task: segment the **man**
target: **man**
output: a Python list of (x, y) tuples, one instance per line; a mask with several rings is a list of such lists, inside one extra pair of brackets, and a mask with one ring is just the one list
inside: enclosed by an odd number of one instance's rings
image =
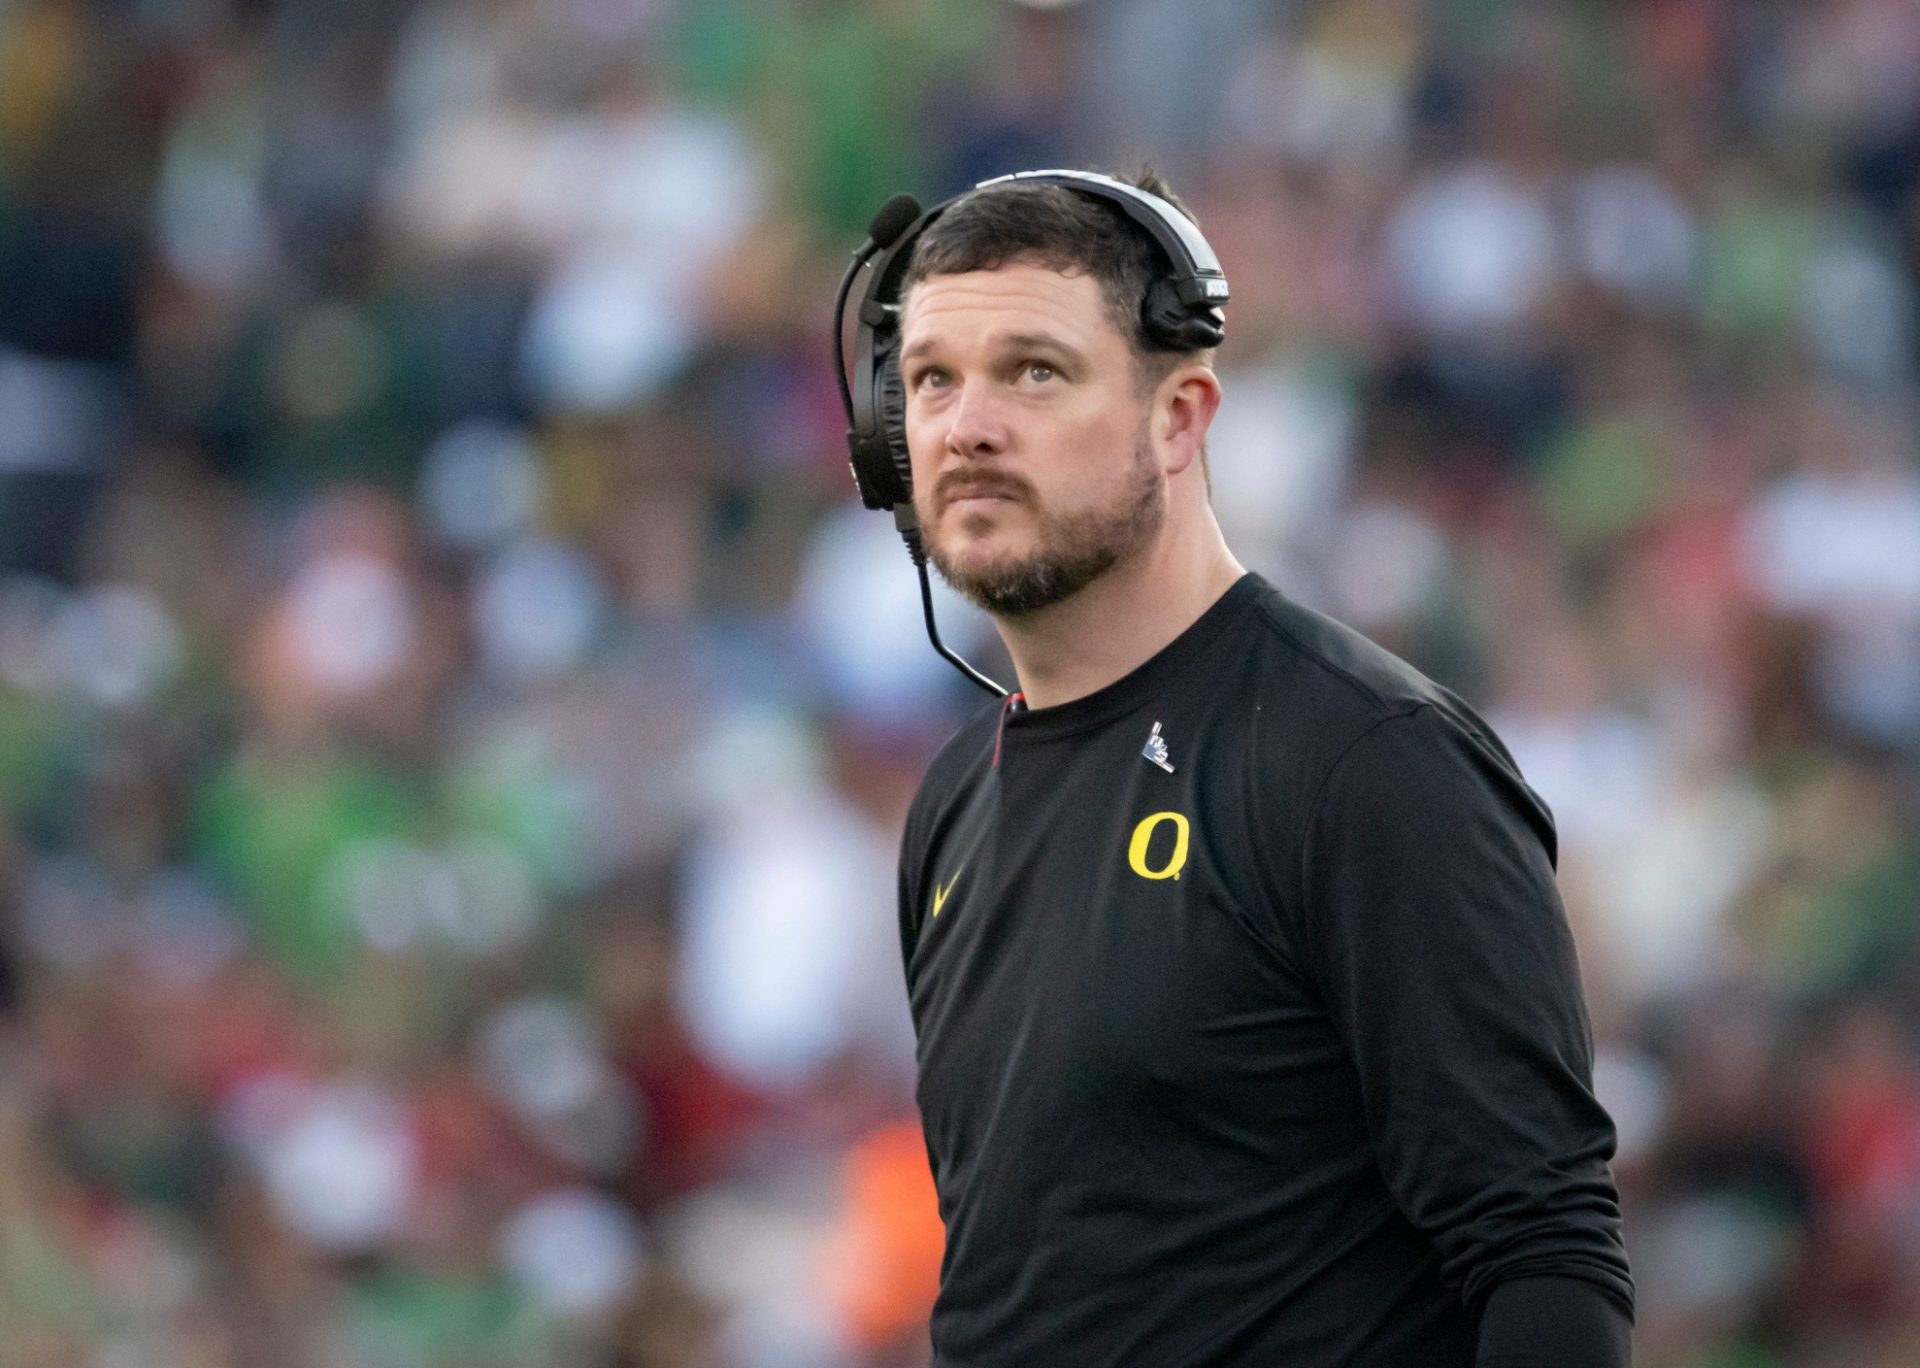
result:
[(1205, 350), (1158, 350), (1141, 304), (1167, 264), (1154, 243), (1097, 194), (1018, 180), (981, 187), (947, 207), (913, 242), (897, 338), (912, 499), (928, 555), (945, 578), (991, 614), (1013, 659), (1021, 691), (963, 726), (932, 763), (906, 824), (900, 886), (903, 950), (918, 1043), (920, 1108), (948, 1240), (931, 1336), (942, 1368), (1000, 1365), (1353, 1365), (1596, 1368), (1626, 1363), (1632, 1293), (1608, 1168), (1614, 1132), (1590, 1091), (1591, 1047), (1569, 934), (1553, 883), (1554, 825), (1492, 732), (1459, 700), (1386, 652), (1243, 570), (1224, 543), (1208, 503), (1203, 444), (1222, 395)]

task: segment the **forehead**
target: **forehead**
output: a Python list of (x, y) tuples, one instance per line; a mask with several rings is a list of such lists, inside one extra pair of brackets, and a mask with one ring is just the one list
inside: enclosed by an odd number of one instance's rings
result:
[(987, 344), (1000, 335), (1053, 335), (1068, 344), (1089, 351), (1108, 346), (1124, 350), (1128, 343), (1110, 319), (1099, 283), (1089, 274), (1070, 275), (1039, 265), (1015, 264), (991, 270), (928, 277), (913, 286), (906, 299), (902, 322), (902, 346), (952, 347)]

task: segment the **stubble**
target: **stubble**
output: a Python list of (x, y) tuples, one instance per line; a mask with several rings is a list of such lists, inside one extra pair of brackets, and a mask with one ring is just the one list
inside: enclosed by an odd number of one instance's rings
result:
[(931, 534), (927, 543), (928, 557), (948, 584), (982, 609), (998, 617), (1022, 617), (1068, 599), (1147, 546), (1159, 530), (1165, 518), (1164, 490), (1144, 431), (1136, 437), (1127, 485), (1110, 505), (1060, 515), (1035, 507), (1037, 547), (1026, 555), (1006, 555), (983, 561), (964, 559)]

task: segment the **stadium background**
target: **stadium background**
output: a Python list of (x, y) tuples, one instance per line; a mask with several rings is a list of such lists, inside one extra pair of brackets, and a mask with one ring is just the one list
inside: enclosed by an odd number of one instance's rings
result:
[[(1914, 371), (1920, 316), (1920, 7), (1906, 1), (1093, 0), (1057, 6), (882, 0), (0, 0), (0, 1364), (8, 1368), (902, 1367), (918, 1362), (940, 1238), (911, 1111), (911, 1058), (893, 924), (892, 842), (920, 766), (973, 698), (921, 640), (912, 577), (886, 520), (853, 508), (826, 348), (830, 293), (869, 213), (899, 188), (932, 198), (1008, 168), (1153, 160), (1196, 207), (1235, 285), (1211, 470), (1221, 519), (1244, 561), (1404, 654), (1489, 715), (1557, 814), (1638, 1275), (1643, 1368), (1920, 1363), (1920, 460)], [(994, 658), (983, 624), (946, 599), (949, 633)]]

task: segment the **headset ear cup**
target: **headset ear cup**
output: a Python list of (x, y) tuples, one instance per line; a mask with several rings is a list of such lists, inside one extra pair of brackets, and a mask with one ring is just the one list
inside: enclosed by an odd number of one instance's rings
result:
[(851, 380), (855, 425), (848, 438), (854, 478), (864, 505), (871, 510), (887, 510), (910, 499), (910, 468), (907, 463), (903, 429), (904, 393), (897, 362), (898, 334), (889, 326), (862, 326), (854, 374)]
[(1218, 347), (1224, 341), (1225, 331), (1224, 312), (1216, 306), (1210, 306), (1197, 313), (1187, 314), (1188, 348), (1194, 350), (1204, 350)]
[(1224, 314), (1215, 305), (1192, 309), (1181, 301), (1172, 282), (1161, 278), (1150, 286), (1142, 306), (1142, 319), (1148, 338), (1158, 347), (1176, 351), (1204, 350), (1219, 346), (1224, 337)]
[(912, 493), (911, 465), (905, 426), (906, 399), (904, 385), (896, 352), (890, 348), (881, 364), (876, 383), (881, 435), (886, 445), (892, 479), (892, 504), (911, 503)]

